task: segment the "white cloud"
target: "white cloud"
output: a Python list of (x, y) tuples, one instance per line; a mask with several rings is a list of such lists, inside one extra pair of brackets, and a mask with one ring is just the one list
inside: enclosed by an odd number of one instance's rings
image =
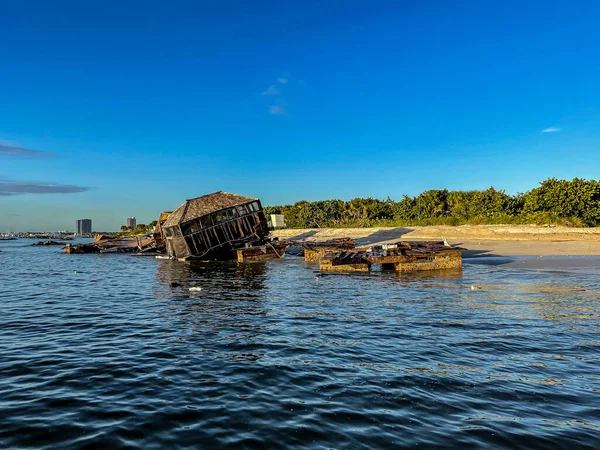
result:
[(287, 90), (291, 88), (290, 81), (291, 79), (288, 73), (285, 72), (276, 78), (274, 83), (272, 84), (259, 95), (264, 96), (269, 96), (268, 101), (270, 105), (268, 109), (269, 114), (274, 115), (288, 115), (287, 108), (288, 105), (285, 96)]
[(550, 127), (540, 131), (543, 133), (547, 133), (560, 132), (561, 130), (560, 128), (554, 127)]
[(276, 87), (275, 85), (272, 85), (260, 94), (263, 96), (270, 95), (279, 95), (280, 93), (280, 92)]
[(281, 106), (277, 105), (271, 105), (269, 108), (269, 113), (273, 115), (285, 115), (287, 114), (285, 108)]

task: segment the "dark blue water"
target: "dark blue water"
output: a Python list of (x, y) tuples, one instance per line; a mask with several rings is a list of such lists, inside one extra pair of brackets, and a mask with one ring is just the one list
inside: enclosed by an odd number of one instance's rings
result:
[[(554, 266), (528, 268), (527, 260), (491, 260), (465, 264), (462, 273), (403, 276), (385, 272), (366, 275), (333, 275), (315, 281), (313, 268), (297, 258), (250, 264), (221, 263), (193, 265), (126, 255), (64, 255), (55, 247), (25, 247), (32, 241), (0, 242), (0, 448), (338, 448), (600, 448), (600, 260), (589, 259), (579, 268), (556, 260)], [(472, 284), (482, 285), (483, 290), (470, 290)], [(190, 292), (189, 287), (202, 287), (201, 292)]]

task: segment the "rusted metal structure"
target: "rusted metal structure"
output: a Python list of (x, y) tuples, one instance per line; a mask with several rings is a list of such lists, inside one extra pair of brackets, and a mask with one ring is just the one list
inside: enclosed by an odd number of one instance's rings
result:
[(244, 247), (246, 244), (261, 245), (265, 243), (269, 232), (269, 228), (259, 199), (220, 191), (214, 193), (187, 200), (168, 217), (162, 225), (166, 241), (167, 252), (171, 258), (184, 259), (221, 257), (228, 255), (235, 257), (235, 249)]
[(300, 245), (304, 250), (305, 261), (310, 262), (318, 262), (326, 253), (331, 252), (354, 249), (356, 245), (355, 241), (349, 238), (338, 238), (325, 241), (300, 241), (302, 242), (289, 241), (289, 245)]
[(277, 259), (283, 257), (289, 244), (285, 241), (268, 241), (263, 245), (240, 248), (236, 250), (238, 262), (259, 261), (273, 259)]
[(447, 246), (442, 242), (398, 242), (398, 243), (359, 249), (351, 249), (331, 251), (326, 251), (318, 261), (321, 270), (325, 271), (362, 272), (369, 271), (374, 264), (380, 264), (383, 270), (394, 270), (400, 272), (431, 270), (462, 269), (462, 254), (459, 249)]

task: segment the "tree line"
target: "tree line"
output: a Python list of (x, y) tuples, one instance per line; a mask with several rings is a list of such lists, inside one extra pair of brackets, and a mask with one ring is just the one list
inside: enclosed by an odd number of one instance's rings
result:
[(295, 228), (349, 227), (430, 225), (493, 224), (552, 224), (572, 226), (596, 226), (600, 224), (600, 181), (577, 178), (570, 181), (550, 178), (540, 182), (539, 186), (525, 193), (510, 195), (493, 187), (478, 191), (427, 190), (414, 197), (404, 195), (398, 202), (389, 198), (383, 200), (372, 198), (357, 198), (347, 201), (340, 200), (300, 201), (292, 205), (264, 207), (265, 214), (284, 214), (287, 227)]
[(154, 228), (158, 221), (154, 221), (149, 224), (142, 224), (144, 223), (137, 224), (135, 228), (129, 227), (123, 224), (120, 228), (120, 232), (115, 233), (115, 237), (131, 236), (148, 234), (153, 232)]

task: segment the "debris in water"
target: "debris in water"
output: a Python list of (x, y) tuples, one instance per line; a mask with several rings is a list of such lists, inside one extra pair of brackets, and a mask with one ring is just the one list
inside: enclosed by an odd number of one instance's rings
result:
[[(373, 245), (367, 248), (337, 249), (324, 249), (323, 254), (317, 260), (322, 271), (368, 272), (373, 264), (380, 264), (383, 270), (393, 270), (400, 272), (427, 270), (462, 269), (462, 255), (459, 249), (454, 247), (446, 247), (443, 242), (420, 241), (416, 242), (401, 241), (394, 244)], [(311, 255), (305, 250), (305, 258), (308, 262)]]
[[(164, 238), (168, 255), (178, 260), (197, 259), (232, 259), (241, 256), (235, 250), (258, 246), (261, 254), (261, 248), (271, 242), (269, 238), (269, 227), (259, 199), (254, 197), (250, 197), (218, 191), (214, 193), (186, 200), (183, 204), (167, 217), (161, 226), (161, 234)], [(273, 251), (269, 259), (282, 257), (287, 245), (283, 245), (279, 251)]]
[(48, 240), (46, 241), (39, 241), (35, 243), (31, 244), (31, 246), (64, 246), (64, 242), (60, 242), (52, 240)]
[(471, 290), (482, 290), (483, 288), (482, 286), (478, 285), (472, 285), (471, 288)]
[(65, 253), (70, 254), (108, 253), (153, 253), (157, 251), (156, 243), (154, 239), (151, 235), (145, 235), (143, 236), (130, 236), (119, 238), (110, 239), (100, 236), (97, 241), (79, 244), (67, 244), (64, 249)]

